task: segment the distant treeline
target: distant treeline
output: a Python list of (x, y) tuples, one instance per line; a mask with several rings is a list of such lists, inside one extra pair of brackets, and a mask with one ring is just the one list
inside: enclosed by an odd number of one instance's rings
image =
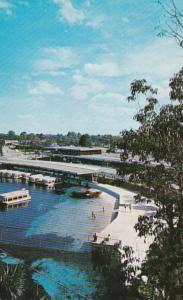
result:
[(12, 130), (11, 130), (6, 134), (0, 133), (0, 141), (9, 140), (14, 140), (23, 141), (34, 144), (39, 144), (39, 143), (45, 146), (50, 144), (67, 145), (80, 145), (80, 141), (81, 141), (83, 136), (88, 136), (90, 141), (90, 144), (96, 146), (102, 146), (115, 147), (119, 142), (120, 144), (120, 136), (114, 136), (109, 134), (103, 135), (93, 135), (85, 134), (83, 135), (80, 133), (75, 132), (71, 131), (66, 134), (47, 134), (39, 133), (35, 134), (33, 133), (21, 132), (20, 134), (16, 134), (16, 132)]

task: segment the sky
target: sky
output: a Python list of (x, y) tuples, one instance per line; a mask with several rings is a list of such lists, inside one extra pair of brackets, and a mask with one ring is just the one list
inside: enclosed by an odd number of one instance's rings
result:
[[(119, 134), (121, 130), (133, 128), (138, 126), (132, 118), (136, 111), (136, 104), (127, 103), (126, 98), (129, 94), (130, 84), (133, 80), (146, 78), (148, 82), (158, 88), (160, 103), (165, 104), (168, 100), (168, 80), (181, 68), (183, 60), (183, 51), (173, 39), (157, 37), (157, 27), (162, 18), (162, 11), (156, 0), (0, 0), (0, 132), (6, 132), (11, 129), (19, 133), (23, 131), (39, 133), (65, 133), (71, 131), (94, 134)], [(182, 0), (177, 1), (183, 8)]]

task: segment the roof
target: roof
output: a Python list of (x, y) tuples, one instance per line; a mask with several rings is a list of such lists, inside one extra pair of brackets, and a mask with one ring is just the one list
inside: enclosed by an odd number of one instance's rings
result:
[(1, 194), (0, 193), (0, 198), (1, 196), (4, 197), (12, 197), (21, 195), (27, 193), (29, 193), (29, 191), (25, 189), (20, 189), (22, 190), (18, 190), (14, 191)]
[(53, 148), (63, 150), (72, 150), (76, 151), (74, 150), (78, 151), (76, 150), (81, 151), (89, 151), (102, 150), (101, 148), (93, 147), (82, 147), (74, 146), (70, 145), (72, 146), (52, 146), (48, 148)]
[(34, 160), (12, 159), (2, 158), (0, 161), (1, 162), (7, 165), (10, 165), (26, 167), (34, 167), (39, 169), (43, 169), (51, 171), (58, 171), (62, 173), (72, 174), (77, 175), (82, 175), (100, 173), (113, 173), (114, 171), (113, 169), (105, 168), (98, 166), (92, 166), (81, 164), (68, 163), (56, 162), (48, 161)]

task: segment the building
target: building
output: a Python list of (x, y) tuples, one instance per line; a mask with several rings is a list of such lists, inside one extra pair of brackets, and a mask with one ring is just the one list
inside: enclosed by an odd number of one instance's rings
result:
[(54, 147), (50, 147), (49, 149), (53, 151), (54, 153), (66, 155), (89, 155), (100, 154), (102, 153), (102, 149), (100, 148), (91, 147), (87, 147), (69, 146), (58, 146)]

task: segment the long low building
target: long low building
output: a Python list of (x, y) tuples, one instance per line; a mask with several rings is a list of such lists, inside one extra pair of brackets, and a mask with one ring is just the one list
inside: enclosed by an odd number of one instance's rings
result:
[(32, 168), (39, 170), (41, 169), (58, 173), (66, 174), (70, 174), (83, 177), (85, 175), (92, 175), (100, 173), (106, 173), (111, 174), (116, 173), (114, 169), (99, 167), (101, 166), (91, 166), (80, 164), (69, 163), (55, 162), (50, 161), (32, 160), (14, 159), (2, 158), (1, 157), (0, 162), (2, 165), (2, 167), (7, 166), (21, 167)]
[(53, 152), (62, 154), (67, 155), (74, 155), (78, 156), (83, 155), (94, 155), (103, 153), (101, 148), (93, 147), (87, 147), (69, 146), (56, 146), (54, 147), (48, 147), (47, 149), (52, 151)]

